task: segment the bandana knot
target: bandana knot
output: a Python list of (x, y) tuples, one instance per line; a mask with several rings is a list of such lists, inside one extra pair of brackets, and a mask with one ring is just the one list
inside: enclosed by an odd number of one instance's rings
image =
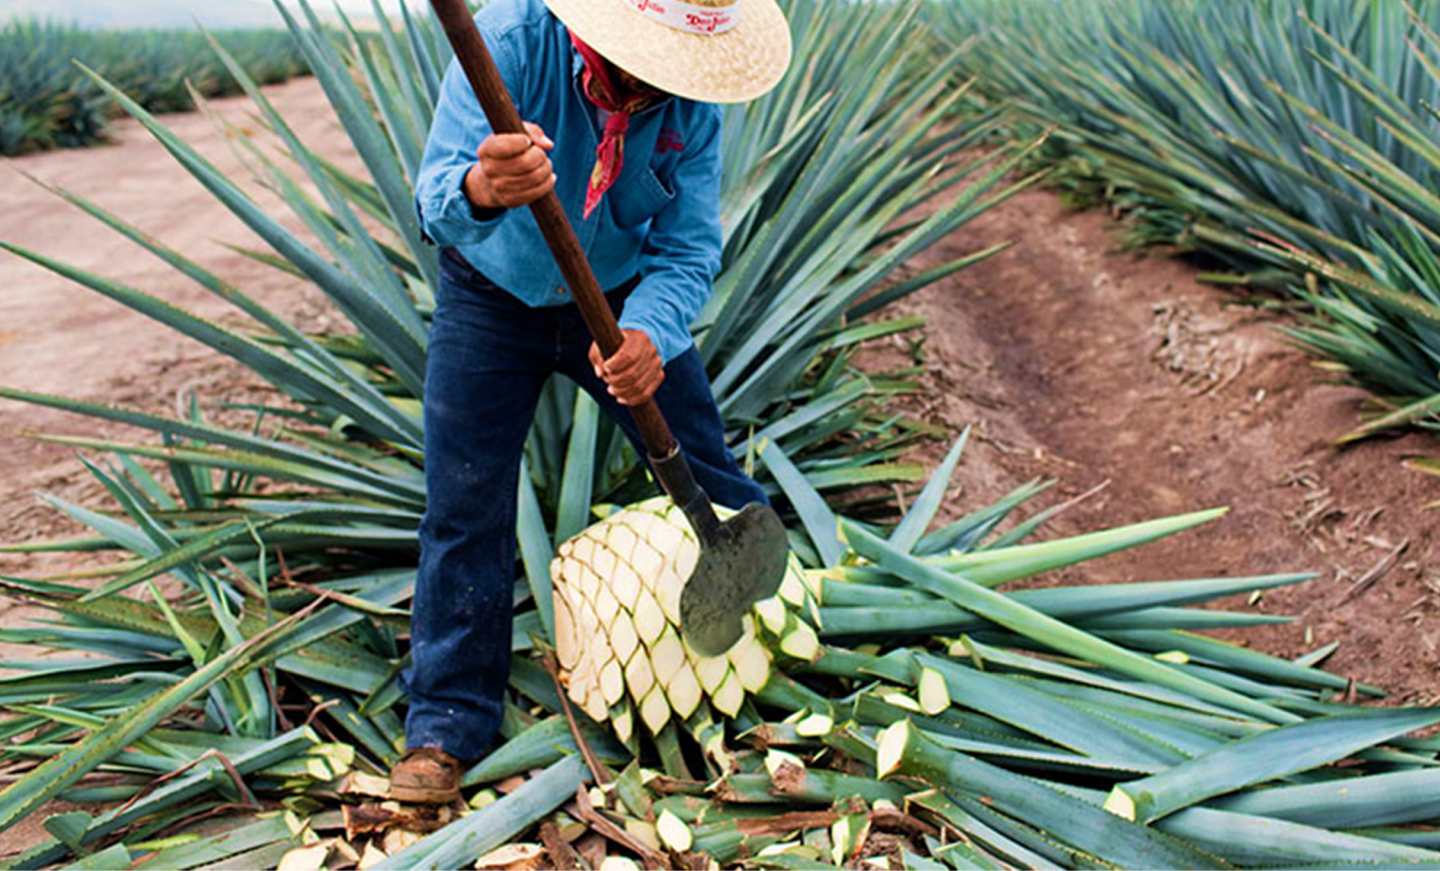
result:
[(570, 32), (570, 39), (584, 61), (583, 89), (589, 101), (608, 114), (597, 153), (597, 161), (588, 184), (583, 216), (587, 221), (598, 206), (603, 196), (614, 184), (621, 174), (624, 161), (624, 140), (633, 115), (658, 103), (665, 96), (658, 92), (628, 88), (612, 66), (596, 51)]

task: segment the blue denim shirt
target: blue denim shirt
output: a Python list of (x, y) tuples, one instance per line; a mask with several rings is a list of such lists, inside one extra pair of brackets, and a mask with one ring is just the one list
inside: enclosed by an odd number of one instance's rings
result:
[[(582, 91), (583, 62), (563, 26), (539, 0), (494, 0), (475, 17), (523, 119), (539, 124), (556, 144), (550, 155), (557, 177), (556, 191), (602, 288), (615, 288), (637, 275), (642, 278), (625, 305), (620, 327), (645, 331), (667, 363), (691, 347), (690, 323), (708, 299), (721, 260), (720, 181), (721, 112), (718, 106), (673, 97), (633, 117), (625, 138), (623, 171), (587, 221), (582, 218), (585, 196), (603, 129), (597, 109)], [(492, 132), (458, 63), (450, 64), (415, 188), (423, 229), (439, 246), (456, 248), (479, 272), (532, 307), (564, 304), (573, 300), (529, 209), (508, 210), (491, 219), (479, 221), (463, 191), (464, 177), (477, 160), (478, 145)]]

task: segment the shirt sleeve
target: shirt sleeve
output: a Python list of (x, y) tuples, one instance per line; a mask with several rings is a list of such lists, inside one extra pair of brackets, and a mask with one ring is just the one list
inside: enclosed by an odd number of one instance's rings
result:
[(677, 166), (673, 180), (673, 198), (653, 220), (641, 255), (640, 268), (641, 280), (627, 301), (618, 325), (623, 329), (641, 330), (651, 339), (666, 364), (689, 349), (693, 343), (689, 325), (708, 300), (721, 263), (723, 236), (720, 211), (721, 165), (721, 117), (719, 107), (706, 106), (701, 114), (702, 122)]
[[(479, 211), (475, 209), (465, 194), (463, 186), (468, 171), (478, 162), (477, 153), (480, 145), (491, 132), (491, 128), (458, 61), (452, 61), (443, 80), (440, 97), (416, 181), (416, 203), (423, 232), (441, 248), (482, 243), (509, 214), (509, 210)], [(484, 12), (477, 19), (495, 61), (512, 95), (520, 95), (518, 85), (524, 81), (521, 56), (513, 43), (512, 32), (496, 36), (485, 31)]]

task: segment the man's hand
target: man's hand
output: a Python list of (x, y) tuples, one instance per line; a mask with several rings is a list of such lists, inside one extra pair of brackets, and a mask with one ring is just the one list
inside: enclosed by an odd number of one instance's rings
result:
[(624, 341), (620, 350), (608, 360), (604, 360), (597, 345), (592, 343), (589, 358), (597, 376), (608, 384), (610, 393), (623, 406), (639, 405), (650, 399), (663, 382), (665, 375), (661, 358), (650, 338), (641, 330), (622, 330)]
[(478, 150), (478, 162), (467, 174), (464, 184), (465, 195), (477, 209), (490, 210), (518, 208), (531, 204), (554, 189), (555, 177), (548, 153), (555, 145), (538, 125), (525, 122), (526, 134), (492, 134), (483, 141)]

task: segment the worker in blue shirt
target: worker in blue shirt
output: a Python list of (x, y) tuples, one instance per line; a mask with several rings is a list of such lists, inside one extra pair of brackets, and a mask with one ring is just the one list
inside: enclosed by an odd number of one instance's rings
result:
[[(499, 729), (510, 661), (518, 480), (522, 449), (545, 381), (556, 371), (576, 381), (641, 446), (627, 407), (653, 398), (666, 416), (701, 487), (718, 503), (738, 508), (767, 498), (738, 467), (724, 440), (723, 424), (688, 327), (707, 299), (721, 259), (720, 184), (721, 111), (714, 103), (749, 101), (773, 88), (790, 64), (791, 44), (787, 23), (775, 0), (492, 0), (475, 18), (529, 131), (525, 134), (493, 134), (461, 69), (450, 65), (417, 181), (416, 199), (424, 231), (443, 250), (424, 395), (427, 507), (420, 531), (421, 555), (412, 613), (406, 753), (390, 773), (394, 799), (435, 804), (458, 798), (461, 767), (481, 757)], [(563, 205), (621, 327), (624, 343), (613, 357), (601, 359), (527, 205), (554, 190)]]

